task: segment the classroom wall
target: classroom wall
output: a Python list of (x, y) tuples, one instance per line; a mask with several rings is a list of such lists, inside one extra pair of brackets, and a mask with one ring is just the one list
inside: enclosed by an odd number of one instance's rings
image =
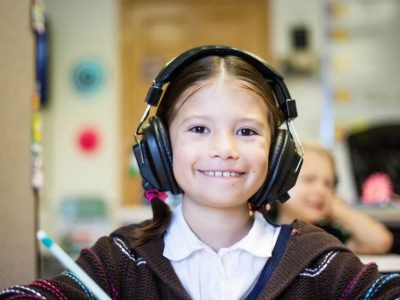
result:
[(0, 189), (1, 193), (0, 200), (0, 238), (1, 242), (0, 253), (0, 290), (8, 286), (31, 281), (35, 276), (35, 268), (36, 256), (34, 226), (34, 199), (30, 183), (30, 128), (31, 102), (34, 85), (34, 51), (33, 36), (30, 26), (30, 0), (1, 0), (0, 5), (0, 121), (1, 132), (0, 145)]
[[(293, 55), (293, 50), (291, 32), (295, 27), (302, 26), (308, 30), (308, 52), (314, 55), (315, 59), (320, 60), (321, 54), (324, 49), (323, 31), (324, 18), (322, 9), (323, 5), (320, 0), (308, 0), (299, 2), (291, 0), (274, 0), (271, 5), (272, 9), (272, 47), (276, 58), (278, 62), (277, 68), (284, 69), (280, 62), (285, 59)], [(296, 100), (299, 116), (295, 121), (296, 128), (301, 138), (311, 138), (316, 140), (320, 138), (320, 128), (322, 104), (322, 94), (320, 74), (317, 68), (315, 73), (308, 76), (287, 76), (286, 80), (292, 96)], [(289, 13), (295, 11), (296, 13)]]
[(300, 138), (318, 140), (332, 150), (336, 159), (339, 178), (338, 190), (351, 204), (358, 201), (346, 140), (346, 133), (384, 123), (400, 122), (400, 108), (399, 104), (400, 91), (397, 80), (400, 62), (397, 58), (400, 47), (400, 36), (397, 31), (400, 25), (400, 3), (396, 0), (372, 1), (306, 0), (301, 2), (292, 0), (274, 0), (272, 4), (273, 12), (273, 46), (278, 62), (292, 54), (290, 31), (295, 26), (303, 26), (309, 30), (310, 51), (318, 63), (318, 72), (310, 76), (287, 76), (286, 80), (292, 95), (297, 101), (299, 116), (294, 122)]
[[(114, 207), (120, 203), (119, 152), (120, 137), (119, 130), (119, 105), (118, 33), (117, 2), (108, 0), (73, 0), (69, 1), (54, 0), (46, 2), (51, 60), (49, 67), (51, 76), (50, 97), (47, 106), (43, 108), (43, 129), (45, 156), (45, 176), (41, 207), (41, 224), (57, 241), (60, 234), (72, 228), (63, 226), (60, 218), (69, 217), (62, 214), (62, 205), (69, 201), (94, 199), (103, 203), (106, 208), (106, 222), (112, 223), (112, 212)], [(92, 131), (96, 136), (97, 142), (96, 146), (84, 148), (80, 142), (80, 138), (85, 131)], [(86, 229), (99, 236), (108, 232), (113, 227), (104, 223)], [(77, 74), (81, 74), (82, 84), (88, 83), (87, 87), (77, 84)]]

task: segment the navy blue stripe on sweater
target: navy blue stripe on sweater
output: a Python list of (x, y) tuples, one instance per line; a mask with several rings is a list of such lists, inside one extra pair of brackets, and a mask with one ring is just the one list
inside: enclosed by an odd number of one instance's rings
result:
[(249, 300), (256, 299), (261, 293), (268, 282), (271, 276), (278, 265), (285, 251), (288, 242), (290, 238), (292, 229), (291, 225), (285, 225), (287, 224), (281, 226), (281, 230), (278, 238), (272, 253), (272, 255), (268, 260), (261, 272), (259, 277), (254, 287), (250, 293), (244, 300)]

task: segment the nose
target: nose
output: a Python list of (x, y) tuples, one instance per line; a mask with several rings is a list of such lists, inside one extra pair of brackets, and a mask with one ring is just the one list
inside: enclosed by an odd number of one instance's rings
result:
[(210, 144), (209, 157), (216, 157), (224, 159), (238, 159), (239, 155), (238, 142), (234, 135), (229, 133), (221, 133), (217, 134), (214, 134), (212, 139), (210, 140)]

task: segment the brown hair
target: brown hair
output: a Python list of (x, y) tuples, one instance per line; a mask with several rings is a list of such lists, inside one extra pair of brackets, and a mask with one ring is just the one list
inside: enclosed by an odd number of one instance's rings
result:
[[(208, 56), (194, 62), (186, 67), (171, 81), (166, 90), (156, 113), (163, 121), (167, 128), (172, 121), (178, 108), (177, 101), (182, 94), (189, 88), (210, 79), (217, 78), (223, 73), (230, 79), (235, 81), (243, 87), (253, 91), (264, 99), (268, 109), (267, 117), (271, 130), (271, 140), (273, 141), (276, 135), (278, 128), (284, 120), (282, 112), (278, 107), (269, 80), (262, 75), (256, 68), (239, 57), (233, 56), (227, 56), (223, 57), (215, 56)], [(158, 199), (153, 199), (151, 204), (153, 212), (153, 219), (142, 223), (142, 225), (135, 234), (137, 245), (142, 244), (154, 237), (160, 236), (165, 232), (169, 225), (171, 217), (171, 212), (168, 204)]]

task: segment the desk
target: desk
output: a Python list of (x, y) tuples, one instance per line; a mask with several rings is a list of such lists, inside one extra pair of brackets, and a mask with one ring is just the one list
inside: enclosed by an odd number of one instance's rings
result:
[(372, 217), (384, 223), (395, 223), (399, 224), (400, 222), (399, 215), (400, 217), (400, 204), (396, 202), (390, 205), (385, 206), (373, 205), (368, 205), (362, 204), (352, 205), (351, 207), (356, 210), (360, 212), (365, 213), (371, 217)]
[(363, 263), (366, 264), (371, 262), (375, 262), (378, 266), (378, 270), (381, 272), (400, 272), (400, 255), (396, 254), (386, 254), (384, 255), (358, 255), (358, 256)]

